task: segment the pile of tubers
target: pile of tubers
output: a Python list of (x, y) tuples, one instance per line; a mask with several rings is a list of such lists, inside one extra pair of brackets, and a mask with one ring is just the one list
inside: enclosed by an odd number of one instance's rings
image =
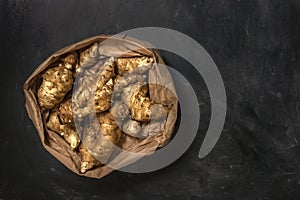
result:
[[(80, 172), (82, 173), (102, 165), (108, 160), (114, 150), (115, 146), (122, 147), (122, 138), (125, 136), (134, 137), (140, 140), (159, 132), (161, 128), (162, 122), (167, 117), (169, 110), (167, 106), (155, 103), (150, 99), (149, 92), (147, 72), (151, 69), (154, 62), (153, 57), (142, 56), (138, 57), (109, 57), (100, 54), (100, 50), (99, 43), (94, 43), (86, 48), (72, 52), (62, 56), (54, 66), (46, 70), (42, 75), (42, 82), (38, 90), (38, 102), (42, 110), (49, 110), (49, 115), (47, 118), (47, 128), (59, 134), (69, 145), (72, 150), (79, 153), (81, 157)], [(81, 124), (79, 128), (81, 133), (79, 135), (78, 124)], [(96, 113), (96, 117), (92, 118)], [(75, 88), (75, 81), (77, 84)]]

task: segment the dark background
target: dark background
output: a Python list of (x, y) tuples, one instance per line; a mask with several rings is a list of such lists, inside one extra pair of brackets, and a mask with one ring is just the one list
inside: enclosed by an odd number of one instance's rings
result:
[[(192, 199), (300, 199), (300, 103), (300, 62), (299, 58), (300, 46), (300, 0), (214, 0), (168, 1), (164, 0), (140, 1), (73, 1), (65, 0), (55, 1), (21, 0), (9, 1), (1, 0), (0, 4), (1, 42), (1, 84), (0, 185), (0, 199)], [(204, 82), (187, 62), (175, 55), (163, 51), (166, 62), (186, 76), (194, 88), (200, 101), (201, 121), (197, 137), (187, 152), (173, 164), (159, 171), (143, 174), (130, 174), (116, 171), (100, 180), (81, 177), (71, 172), (43, 149), (37, 133), (24, 108), (23, 84), (27, 78), (39, 64), (57, 50), (65, 46), (90, 36), (104, 33), (111, 34), (142, 26), (152, 26), (170, 28), (181, 32), (193, 38), (205, 48), (218, 66), (224, 81), (228, 100), (228, 109), (225, 127), (219, 141), (211, 153), (201, 161), (197, 156), (201, 142), (208, 126), (210, 114), (209, 96)]]

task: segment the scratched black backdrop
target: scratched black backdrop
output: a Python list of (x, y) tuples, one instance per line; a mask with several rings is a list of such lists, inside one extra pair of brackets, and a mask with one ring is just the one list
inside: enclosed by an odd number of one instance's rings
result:
[[(141, 1), (116, 0), (110, 1), (74, 1), (62, 0), (58, 1), (20, 0), (8, 1), (2, 0), (0, 4), (1, 42), (1, 85), (0, 184), (0, 199), (160, 199), (300, 199), (300, 103), (300, 56), (300, 0), (213, 0), (169, 1), (163, 0)], [(210, 118), (210, 107), (208, 91), (200, 75), (184, 60), (177, 56), (163, 51), (163, 56), (168, 64), (183, 73), (193, 86), (200, 102), (201, 120), (197, 137), (187, 152), (173, 164), (159, 171), (143, 174), (132, 174), (121, 172), (114, 172), (100, 180), (81, 177), (71, 172), (43, 149), (36, 131), (25, 110), (22, 86), (26, 79), (40, 63), (55, 51), (65, 46), (90, 36), (104, 33), (114, 34), (128, 29), (149, 26), (170, 28), (181, 32), (193, 38), (205, 48), (214, 60), (223, 78), (227, 93), (228, 109), (225, 126), (221, 137), (213, 151), (203, 160), (198, 159), (197, 155)]]

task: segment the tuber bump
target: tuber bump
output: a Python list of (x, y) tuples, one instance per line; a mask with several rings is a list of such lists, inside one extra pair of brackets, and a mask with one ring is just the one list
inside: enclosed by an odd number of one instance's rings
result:
[(71, 70), (75, 68), (76, 66), (77, 64), (78, 66), (78, 57), (76, 52), (73, 52), (67, 55), (65, 56), (67, 57), (62, 58), (63, 63), (65, 68)]

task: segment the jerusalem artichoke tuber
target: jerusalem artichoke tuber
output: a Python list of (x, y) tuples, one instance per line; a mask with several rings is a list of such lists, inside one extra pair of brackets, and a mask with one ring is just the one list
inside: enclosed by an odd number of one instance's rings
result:
[(43, 75), (43, 80), (41, 85), (39, 89), (38, 90), (38, 99), (40, 106), (46, 108), (51, 109), (55, 107), (56, 105), (62, 101), (66, 93), (71, 90), (73, 83), (73, 81), (72, 72), (62, 66), (56, 66), (58, 67), (51, 68), (46, 71)]
[(96, 63), (98, 55), (98, 43), (95, 43), (92, 45), (87, 49), (82, 52), (81, 51), (80, 58), (80, 67), (87, 67), (92, 65)]
[(59, 118), (59, 111), (57, 110), (55, 110), (51, 112), (49, 116), (48, 123), (47, 121), (47, 126), (50, 130), (54, 131), (62, 136), (63, 128), (64, 130), (64, 125), (62, 124), (60, 119)]
[(100, 68), (100, 72), (99, 75), (100, 77), (98, 81), (97, 86), (98, 88), (102, 88), (105, 84), (115, 76), (114, 69), (115, 65), (115, 61), (114, 57), (110, 57)]
[(117, 71), (119, 75), (123, 75), (134, 71), (135, 73), (142, 74), (144, 73), (152, 67), (152, 62), (153, 64), (154, 60), (152, 57), (148, 57), (145, 56), (141, 57), (123, 58), (118, 58), (116, 62), (117, 70)]
[[(101, 60), (92, 67), (84, 72), (84, 76), (78, 78), (78, 83), (77, 87), (73, 93), (74, 110), (73, 111), (77, 117), (81, 118), (92, 112), (102, 112), (110, 108), (110, 101), (113, 90), (113, 83), (112, 79), (114, 76), (114, 58), (112, 57), (105, 61)], [(91, 96), (94, 92), (94, 97)], [(92, 105), (94, 102), (94, 106)]]
[(62, 122), (62, 123), (66, 124), (67, 123), (72, 123), (74, 122), (73, 118), (72, 105), (72, 99), (67, 99), (69, 100), (64, 101), (60, 104), (59, 111), (59, 116)]
[(79, 146), (80, 140), (78, 134), (73, 126), (69, 124), (64, 124), (61, 122), (60, 115), (59, 111), (55, 110), (50, 113), (49, 119), (47, 123), (47, 127), (62, 136), (66, 142), (70, 144), (70, 145), (73, 150), (77, 148)]
[(141, 123), (131, 119), (130, 119), (124, 123), (123, 126), (122, 130), (127, 134), (134, 137), (139, 137), (139, 134), (141, 130)]
[(81, 161), (80, 172), (83, 173), (84, 173), (89, 170), (93, 168), (101, 165), (101, 164), (89, 151), (82, 143), (79, 147), (79, 151), (81, 155)]
[[(119, 145), (121, 139), (122, 133), (114, 119), (112, 115), (108, 112), (104, 112), (97, 115), (98, 121), (91, 121), (91, 122), (86, 129), (83, 141), (83, 144), (90, 150), (92, 155), (103, 163), (107, 161), (111, 154), (114, 148), (114, 145)], [(98, 130), (99, 124), (97, 123), (100, 123), (100, 127)]]
[(98, 112), (96, 113), (105, 111), (109, 109), (111, 105), (111, 98), (113, 91), (113, 89), (112, 78), (111, 81), (107, 82), (102, 88), (97, 88), (95, 92), (95, 111)]

